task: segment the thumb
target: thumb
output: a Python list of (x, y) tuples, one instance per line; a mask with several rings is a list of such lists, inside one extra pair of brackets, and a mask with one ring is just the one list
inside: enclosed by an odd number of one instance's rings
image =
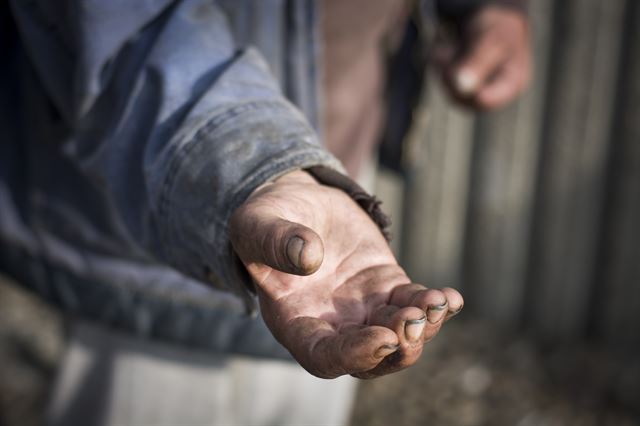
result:
[(460, 95), (473, 95), (479, 91), (486, 81), (490, 80), (495, 73), (506, 60), (509, 53), (506, 42), (486, 33), (481, 33), (471, 40), (465, 55), (459, 60), (458, 64), (454, 67), (452, 79), (456, 89)]
[(317, 271), (322, 263), (324, 255), (324, 247), (321, 239), (315, 231), (303, 225), (283, 219), (271, 213), (254, 212), (241, 208), (232, 215), (230, 226), (230, 234), (231, 242), (237, 254), (246, 266), (253, 264), (263, 264), (283, 272), (298, 275), (309, 275)]

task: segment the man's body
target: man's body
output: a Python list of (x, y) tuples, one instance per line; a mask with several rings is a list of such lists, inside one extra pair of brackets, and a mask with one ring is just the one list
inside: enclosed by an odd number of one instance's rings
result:
[[(374, 200), (343, 176), (340, 164), (322, 148), (303, 116), (285, 100), (275, 80), (312, 123), (318, 124), (317, 23), (312, 2), (293, 2), (280, 14), (260, 3), (186, 1), (177, 3), (160, 1), (142, 4), (69, 2), (66, 8), (54, 9), (46, 2), (13, 5), (22, 45), (8, 74), (25, 82), (15, 89), (19, 105), (2, 126), (9, 140), (20, 141), (3, 147), (3, 158), (11, 159), (1, 173), (3, 268), (72, 312), (151, 336), (194, 344), (227, 353), (283, 357), (287, 356), (259, 321), (242, 315), (245, 307), (252, 308), (255, 291), (268, 329), (305, 369), (320, 377), (354, 376), (373, 377), (406, 368), (418, 359), (424, 343), (435, 335), (445, 319), (460, 310), (463, 301), (455, 289), (433, 290), (412, 283), (395, 261), (379, 228), (385, 221)], [(452, 79), (452, 91), (471, 103), (492, 107), (482, 89), (485, 77), (500, 75), (483, 63), (483, 72)], [(460, 77), (460, 56), (442, 54), (443, 68)], [(268, 60), (268, 67), (257, 51), (237, 49), (255, 44)], [(281, 38), (273, 36), (274, 22)]]

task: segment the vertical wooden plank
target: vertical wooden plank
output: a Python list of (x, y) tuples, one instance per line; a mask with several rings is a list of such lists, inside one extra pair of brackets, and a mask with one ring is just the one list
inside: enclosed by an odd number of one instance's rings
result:
[(627, 4), (625, 42), (623, 53), (621, 76), (619, 87), (619, 101), (611, 143), (614, 144), (607, 198), (602, 242), (603, 274), (599, 275), (592, 305), (594, 322), (598, 334), (607, 338), (611, 342), (640, 344), (640, 140), (640, 56), (640, 4), (635, 0), (629, 0)]
[(384, 212), (389, 215), (392, 221), (390, 231), (392, 238), (390, 243), (393, 253), (399, 258), (402, 242), (402, 212), (404, 192), (404, 183), (401, 176), (391, 171), (379, 167), (376, 173), (373, 193), (382, 201)]
[(416, 148), (412, 153), (416, 166), (406, 179), (403, 226), (402, 263), (413, 280), (436, 287), (447, 286), (459, 286), (462, 252), (468, 178), (473, 128), (473, 118), (470, 113), (451, 108), (447, 97), (436, 78), (430, 77), (427, 100), (418, 114), (418, 120), (409, 137), (409, 145)]
[(592, 268), (595, 257), (607, 146), (617, 70), (620, 32), (623, 22), (623, 0), (564, 0), (558, 3), (552, 69), (549, 85), (544, 146), (540, 174), (532, 248), (534, 256), (530, 265), (530, 278), (527, 304), (531, 323), (540, 331), (549, 336), (568, 335), (576, 336), (583, 332), (587, 316)]
[(551, 35), (552, 4), (550, 0), (531, 1), (530, 12), (533, 38), (532, 45), (535, 60), (534, 75), (530, 89), (517, 103), (502, 111), (480, 116), (476, 137), (469, 195), (469, 203), (464, 268), (464, 277), (467, 305), (488, 318), (499, 320), (504, 324), (517, 325), (521, 318), (525, 292), (532, 203), (533, 204), (548, 62), (548, 52)]

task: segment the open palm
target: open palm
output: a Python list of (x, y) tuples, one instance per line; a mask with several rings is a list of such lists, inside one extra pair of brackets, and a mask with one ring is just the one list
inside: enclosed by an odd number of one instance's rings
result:
[(320, 184), (307, 174), (297, 171), (259, 189), (234, 213), (231, 222), (231, 237), (234, 248), (256, 283), (263, 318), (274, 335), (310, 373), (320, 377), (331, 378), (346, 374), (367, 378), (391, 373), (415, 363), (421, 353), (423, 344), (437, 333), (445, 319), (459, 311), (463, 302), (458, 292), (452, 289), (434, 290), (411, 282), (396, 260), (378, 227), (350, 197), (340, 190)]

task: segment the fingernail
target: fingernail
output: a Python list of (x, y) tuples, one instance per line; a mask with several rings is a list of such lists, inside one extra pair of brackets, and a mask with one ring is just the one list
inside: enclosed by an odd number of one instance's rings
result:
[(478, 79), (475, 73), (471, 71), (463, 69), (458, 72), (455, 78), (455, 83), (456, 87), (461, 94), (469, 94), (474, 93), (478, 84)]
[(436, 323), (442, 319), (446, 313), (445, 310), (448, 304), (445, 302), (440, 305), (429, 305), (427, 312), (427, 320), (432, 324)]
[(463, 307), (464, 306), (460, 306), (457, 310), (453, 311), (450, 311), (449, 319), (455, 316), (460, 313)]
[(383, 358), (397, 351), (399, 347), (399, 345), (385, 345), (381, 347), (375, 352), (375, 356), (378, 358)]
[(297, 236), (293, 236), (295, 237), (290, 238), (287, 244), (287, 255), (291, 263), (297, 268), (302, 269), (301, 258), (305, 243), (305, 241)]
[(405, 324), (405, 335), (408, 341), (412, 342), (416, 342), (420, 340), (423, 330), (424, 330), (426, 317), (419, 319), (406, 320)]

